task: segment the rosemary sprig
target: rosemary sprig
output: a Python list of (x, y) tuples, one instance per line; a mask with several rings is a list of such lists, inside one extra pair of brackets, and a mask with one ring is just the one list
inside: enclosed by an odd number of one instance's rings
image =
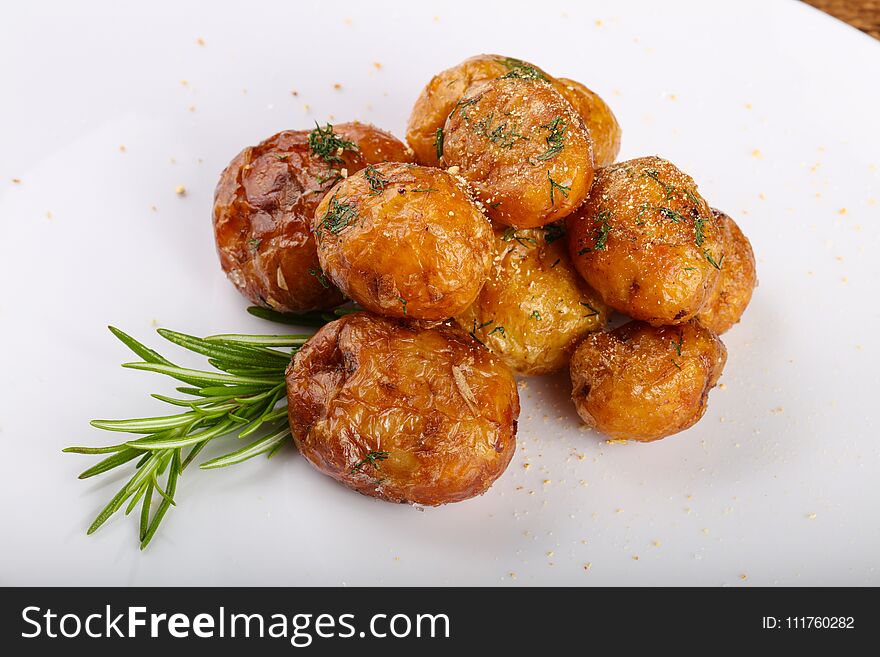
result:
[(237, 464), (266, 452), (271, 456), (290, 439), (285, 400), (285, 370), (293, 355), (310, 335), (222, 335), (200, 338), (164, 329), (158, 331), (161, 336), (174, 344), (206, 357), (213, 370), (204, 370), (181, 367), (118, 329), (110, 326), (110, 331), (142, 360), (122, 365), (128, 368), (161, 373), (186, 385), (176, 388), (184, 397), (173, 397), (157, 394), (153, 397), (177, 408), (180, 412), (162, 416), (117, 420), (95, 420), (90, 423), (101, 430), (132, 434), (116, 444), (98, 447), (68, 447), (64, 451), (69, 453), (109, 455), (79, 476), (84, 479), (112, 470), (137, 459), (132, 476), (97, 516), (87, 533), (92, 534), (127, 503), (124, 514), (129, 515), (140, 504), (139, 540), (142, 550), (148, 546), (170, 508), (174, 505), (178, 479), (209, 442), (236, 434), (239, 439), (254, 437), (253, 441), (224, 455), (201, 463), (200, 469), (212, 469)]

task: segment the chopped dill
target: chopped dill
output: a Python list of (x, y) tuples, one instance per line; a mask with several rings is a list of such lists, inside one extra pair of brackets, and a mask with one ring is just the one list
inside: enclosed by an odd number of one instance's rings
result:
[(529, 317), (529, 319), (534, 319), (540, 321), (542, 320), (542, 316), (538, 310), (533, 310)]
[(429, 193), (439, 191), (435, 188), (431, 188), (429, 187), (427, 188), (414, 188), (410, 190), (410, 192), (415, 193)]
[(704, 226), (707, 218), (701, 216), (697, 216), (694, 221), (695, 237), (695, 242), (697, 246), (702, 246), (704, 239)]
[(507, 57), (501, 60), (501, 63), (508, 68), (509, 72), (499, 78), (506, 79), (515, 78), (529, 80), (538, 80), (536, 79), (546, 80), (546, 76), (542, 72), (532, 65), (522, 60), (510, 57)]
[(441, 128), (438, 128), (435, 134), (434, 144), (436, 152), (437, 159), (439, 160), (442, 158), (443, 154), (444, 134), (442, 126)]
[(671, 340), (671, 344), (675, 350), (678, 356), (681, 357), (682, 353), (681, 351), (683, 342), (683, 333), (679, 333), (679, 338), (677, 342)]
[(505, 330), (504, 326), (498, 325), (490, 331), (487, 335), (490, 336), (496, 332), (500, 334), (501, 338), (505, 338)]
[(260, 239), (255, 238), (253, 239), (249, 239), (248, 242), (249, 249), (252, 254), (255, 254), (258, 250), (261, 243)]
[(712, 266), (718, 270), (720, 270), (723, 262), (724, 257), (723, 254), (717, 262), (714, 257), (708, 249), (704, 250), (704, 254), (707, 260)]
[(338, 191), (331, 199), (328, 208), (322, 217), (319, 223), (318, 234), (324, 229), (329, 230), (332, 234), (337, 235), (357, 218), (357, 207), (353, 204), (338, 200)]
[(323, 129), (316, 123), (316, 128), (309, 133), (309, 146), (312, 154), (316, 155), (328, 163), (339, 163), (343, 162), (341, 152), (347, 150), (354, 151), (358, 151), (358, 147), (355, 143), (340, 138), (333, 130), (333, 126), (328, 122)]
[(408, 313), (407, 308), (407, 300), (400, 296), (398, 296), (397, 299), (402, 305), (403, 309), (403, 316), (407, 316)]
[(518, 140), (527, 140), (529, 138), (520, 133), (516, 123), (509, 126), (507, 121), (501, 121), (493, 128), (494, 117), (494, 112), (491, 112), (476, 123), (474, 130), (474, 134), (485, 137), (494, 144), (503, 149), (509, 149), (513, 147)]
[(502, 236), (502, 241), (509, 241), (513, 240), (526, 247), (530, 244), (537, 244), (536, 239), (519, 235), (514, 227), (507, 227)]
[(472, 338), (481, 344), (485, 346), (482, 340), (480, 340), (476, 335), (476, 331), (480, 330), (493, 323), (495, 320), (489, 320), (480, 324), (477, 324), (477, 320), (474, 318), (472, 329), (469, 334)]
[(668, 184), (660, 180), (658, 172), (655, 170), (645, 170), (644, 176), (652, 179), (664, 188), (665, 196), (665, 200), (670, 200), (673, 196), (676, 190), (676, 185)]
[(598, 310), (588, 303), (580, 302), (580, 304), (592, 312), (588, 314), (582, 316), (585, 318), (597, 316), (600, 314)]
[(369, 451), (362, 460), (355, 464), (351, 469), (351, 473), (359, 472), (363, 472), (363, 468), (368, 465), (372, 465), (375, 469), (379, 469), (379, 462), (386, 460), (389, 456), (389, 452), (385, 451)]
[(373, 196), (381, 194), (386, 188), (390, 181), (382, 177), (381, 173), (372, 165), (368, 165), (364, 170), (364, 176), (368, 182), (371, 191), (369, 195)]
[(550, 132), (545, 139), (547, 150), (542, 154), (536, 157), (536, 160), (545, 161), (554, 157), (563, 150), (565, 136), (568, 126), (564, 118), (557, 116), (554, 120), (546, 124), (540, 126)]
[(550, 187), (550, 198), (551, 206), (554, 205), (554, 190), (558, 189), (564, 198), (568, 198), (569, 194), (568, 193), (571, 189), (571, 187), (562, 185), (556, 182), (552, 177), (549, 169), (548, 168), (547, 175)]

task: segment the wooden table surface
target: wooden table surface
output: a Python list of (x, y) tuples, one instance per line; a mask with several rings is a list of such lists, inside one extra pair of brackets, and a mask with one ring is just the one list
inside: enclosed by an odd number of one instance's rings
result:
[(809, 4), (871, 35), (876, 38), (880, 39), (880, 0), (804, 0)]

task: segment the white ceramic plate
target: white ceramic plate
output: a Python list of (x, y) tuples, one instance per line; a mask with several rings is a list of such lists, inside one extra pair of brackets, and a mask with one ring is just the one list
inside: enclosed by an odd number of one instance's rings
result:
[[(0, 584), (651, 584), (880, 584), (880, 441), (877, 434), (880, 249), (880, 128), (880, 43), (798, 2), (573, 2), (373, 2), (365, 3), (188, 3), (16, 3), (3, 8), (0, 28), (2, 102), (0, 177), (2, 378), (0, 382)], [(624, 129), (622, 158), (659, 153), (695, 176), (706, 198), (738, 219), (757, 253), (760, 284), (743, 322), (724, 336), (730, 357), (703, 421), (683, 434), (651, 445), (609, 444), (578, 425), (564, 376), (528, 380), (523, 396), (519, 449), (508, 471), (484, 497), (428, 511), (382, 503), (351, 492), (312, 470), (291, 448), (269, 463), (261, 458), (229, 470), (187, 472), (179, 486), (178, 503), (147, 553), (138, 552), (134, 519), (117, 518), (90, 538), (83, 531), (121, 482), (114, 475), (82, 482), (75, 476), (95, 459), (60, 453), (66, 444), (110, 442), (115, 436), (88, 427), (89, 418), (145, 415), (166, 409), (146, 393), (172, 389), (162, 377), (117, 368), (131, 356), (104, 328), (110, 322), (157, 346), (156, 325), (193, 333), (276, 331), (277, 327), (251, 317), (216, 263), (210, 221), (213, 186), (221, 169), (238, 150), (284, 128), (308, 128), (316, 121), (368, 120), (402, 135), (412, 103), (432, 74), (479, 52), (499, 52), (532, 60), (554, 73), (582, 80), (609, 100)]]

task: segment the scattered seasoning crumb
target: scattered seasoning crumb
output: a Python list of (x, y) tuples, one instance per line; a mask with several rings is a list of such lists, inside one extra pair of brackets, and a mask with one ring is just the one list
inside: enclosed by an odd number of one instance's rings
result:
[(752, 157), (758, 158), (762, 158), (762, 154), (760, 150), (758, 149), (754, 149), (751, 153)]
[(749, 110), (753, 109), (753, 107), (751, 103), (745, 103), (744, 108), (745, 106), (745, 109)]
[(771, 410), (772, 413), (776, 414), (780, 414), (784, 412), (784, 408), (781, 406), (779, 406), (772, 409)]
[(333, 85), (333, 89), (338, 91), (341, 90), (342, 90), (342, 86), (340, 83), (336, 83)]
[(592, 567), (592, 563), (590, 562), (586, 562), (583, 566), (583, 570), (586, 571), (590, 571)]
[(845, 207), (841, 207), (838, 212), (840, 215), (844, 215), (847, 214), (847, 210)]
[(523, 469), (528, 470), (531, 466), (531, 464), (527, 462), (526, 462), (524, 463), (523, 464)]
[(514, 579), (513, 580), (517, 579), (517, 576), (515, 572), (510, 572), (509, 575), (510, 579)]
[(155, 205), (151, 205), (150, 208), (152, 212), (157, 212), (158, 210), (157, 206)]
[(546, 554), (547, 557), (553, 557), (554, 555), (554, 551), (550, 550), (552, 551), (547, 551)]
[(814, 512), (807, 514), (807, 519), (811, 520), (815, 520), (817, 518), (817, 514)]
[(709, 535), (710, 531), (708, 528), (704, 528), (703, 527), (702, 532), (704, 535)]
[(747, 580), (748, 577), (747, 576), (745, 573), (743, 573), (739, 575), (739, 578), (744, 581)]
[(119, 147), (119, 151), (123, 153), (127, 152), (126, 151), (126, 146), (124, 145), (120, 145)]
[(459, 174), (460, 172), (460, 167), (458, 166), (452, 166), (447, 169), (447, 172), (454, 176)]
[(594, 25), (597, 27), (602, 27), (603, 23), (603, 21), (599, 19), (598, 19), (594, 21)]
[(182, 197), (186, 196), (186, 190), (184, 186), (182, 185), (178, 185), (175, 190), (175, 192), (178, 196)]
[(200, 37), (201, 38), (197, 38), (196, 43), (200, 46), (205, 46), (206, 43), (204, 39)]
[(193, 112), (197, 111), (196, 110), (196, 108), (194, 105), (190, 105), (192, 106), (189, 106), (188, 111)]
[(47, 219), (51, 219), (53, 218), (53, 214), (51, 211), (47, 211), (46, 215)]
[(622, 508), (619, 508), (615, 509), (615, 511), (616, 514), (620, 514), (624, 513), (624, 509)]
[(653, 541), (652, 542), (652, 546), (657, 548), (661, 547), (661, 543), (659, 540), (655, 540)]
[(382, 65), (381, 62), (376, 61), (378, 62), (373, 62), (373, 65), (376, 70), (380, 70), (382, 69)]
[(542, 482), (544, 486), (549, 485), (553, 482), (549, 479), (546, 479)]
[(721, 390), (725, 390), (727, 387), (725, 383), (721, 383), (718, 385), (718, 389)]
[(639, 559), (641, 558), (637, 555), (632, 555), (632, 560), (637, 561), (641, 560)]
[(394, 561), (399, 562), (401, 560), (400, 556), (395, 556), (394, 559)]
[(11, 181), (12, 183), (17, 184), (21, 184), (21, 179), (17, 178), (12, 178)]

